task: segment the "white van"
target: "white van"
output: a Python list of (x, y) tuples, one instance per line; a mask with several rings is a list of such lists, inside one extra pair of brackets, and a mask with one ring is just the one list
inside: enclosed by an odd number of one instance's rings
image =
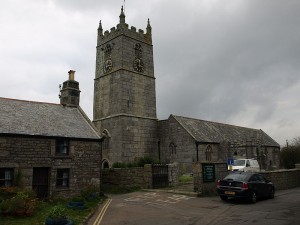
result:
[(253, 159), (235, 159), (234, 161), (234, 165), (232, 167), (232, 171), (236, 171), (251, 172), (259, 172), (260, 170), (260, 168), (257, 160)]

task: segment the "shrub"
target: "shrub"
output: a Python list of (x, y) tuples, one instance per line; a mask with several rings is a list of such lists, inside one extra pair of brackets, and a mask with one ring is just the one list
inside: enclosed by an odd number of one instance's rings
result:
[(32, 215), (36, 207), (36, 201), (34, 198), (34, 194), (30, 191), (20, 191), (14, 196), (10, 198), (8, 198), (4, 200), (0, 203), (0, 210), (1, 214), (12, 215), (21, 216), (28, 215)]
[(96, 198), (97, 198), (97, 194), (99, 191), (95, 185), (91, 184), (86, 187), (84, 188), (86, 189), (81, 190), (81, 197), (84, 199), (88, 201), (93, 200)]
[(65, 219), (67, 218), (67, 213), (66, 208), (60, 205), (55, 205), (57, 206), (52, 207), (48, 215), (48, 218), (50, 218), (54, 220)]
[(287, 169), (291, 169), (295, 168), (295, 164), (298, 163), (300, 163), (300, 146), (289, 146), (288, 148), (286, 147), (281, 150), (280, 155), (280, 161), (282, 166)]

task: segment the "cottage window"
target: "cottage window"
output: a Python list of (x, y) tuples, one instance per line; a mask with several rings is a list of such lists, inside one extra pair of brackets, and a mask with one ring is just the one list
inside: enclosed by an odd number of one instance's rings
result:
[(56, 186), (59, 187), (69, 187), (69, 176), (70, 172), (69, 169), (57, 169)]
[(206, 161), (211, 161), (212, 159), (212, 147), (209, 145), (208, 145), (205, 151), (206, 159)]
[(11, 168), (0, 168), (0, 187), (3, 186), (7, 187), (8, 186), (12, 186), (13, 182), (13, 180), (14, 170)]
[(56, 155), (68, 155), (69, 153), (69, 141), (65, 139), (57, 139), (56, 142)]

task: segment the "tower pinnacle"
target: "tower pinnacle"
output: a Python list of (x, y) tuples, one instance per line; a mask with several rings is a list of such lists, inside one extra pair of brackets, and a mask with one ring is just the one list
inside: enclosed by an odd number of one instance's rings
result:
[(152, 26), (151, 28), (149, 17), (148, 19), (147, 25), (146, 29), (147, 33), (151, 34)]
[(124, 24), (125, 22), (125, 15), (123, 9), (123, 5), (121, 8), (121, 13), (119, 17), (120, 19), (120, 24)]
[(103, 33), (103, 32), (101, 20), (100, 19), (98, 30), (98, 32), (102, 37)]

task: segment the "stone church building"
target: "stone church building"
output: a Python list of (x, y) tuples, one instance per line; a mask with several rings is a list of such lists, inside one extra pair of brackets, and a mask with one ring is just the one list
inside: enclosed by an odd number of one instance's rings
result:
[(36, 102), (4, 98), (0, 98), (0, 186), (10, 186), (18, 182), (14, 178), (18, 173), (22, 175), (22, 186), (36, 191), (39, 197), (75, 195), (89, 185), (96, 185), (100, 190), (101, 168), (110, 167), (116, 162), (132, 162), (140, 157), (149, 156), (157, 159), (162, 163), (178, 163), (181, 173), (190, 173), (192, 162), (225, 162), (229, 158), (257, 158), (263, 169), (279, 168), (279, 144), (261, 130), (236, 126), (173, 115), (165, 120), (158, 120), (156, 112), (156, 97), (152, 37), (152, 30), (149, 19), (145, 31), (131, 27), (125, 22), (125, 15), (122, 7), (118, 26), (104, 32), (100, 21), (98, 32), (96, 58), (96, 69), (94, 83), (94, 93), (93, 120), (91, 121), (79, 106), (80, 96), (79, 83), (73, 79), (75, 71), (69, 71), (69, 79), (63, 83), (60, 95), (60, 104)]
[(94, 99), (93, 122), (97, 129), (108, 134), (103, 144), (103, 167), (111, 167), (114, 162), (131, 162), (140, 157), (148, 155), (158, 159), (162, 163), (178, 163), (182, 172), (190, 172), (192, 162), (201, 161), (226, 162), (228, 158), (257, 158), (264, 169), (268, 168), (279, 167), (279, 144), (261, 130), (230, 125), (172, 115), (166, 120), (158, 120), (156, 113), (156, 101), (155, 80), (153, 60), (152, 30), (149, 20), (145, 32), (132, 26), (130, 28), (125, 21), (125, 15), (122, 7), (118, 25), (104, 32), (100, 21), (98, 31), (96, 61), (96, 71), (94, 83)]

